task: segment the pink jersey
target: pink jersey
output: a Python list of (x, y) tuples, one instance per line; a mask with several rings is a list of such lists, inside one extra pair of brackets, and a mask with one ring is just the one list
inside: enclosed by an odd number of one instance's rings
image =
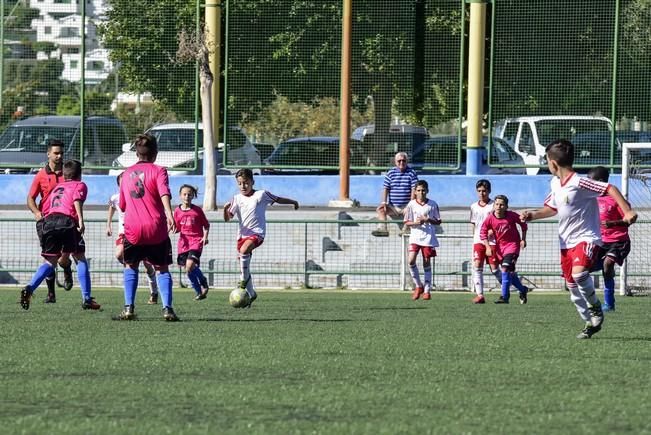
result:
[(202, 251), (203, 245), (202, 241), (204, 233), (204, 229), (208, 229), (210, 225), (202, 209), (197, 206), (192, 204), (189, 209), (182, 209), (180, 205), (174, 210), (174, 219), (179, 236), (177, 247), (177, 251), (179, 255), (187, 252), (191, 250)]
[(559, 239), (560, 249), (572, 248), (582, 242), (601, 245), (599, 208), (596, 198), (607, 193), (610, 184), (596, 181), (572, 173), (564, 181), (554, 176), (551, 182), (551, 191), (545, 200), (544, 205), (556, 211), (558, 216)]
[(48, 215), (53, 214), (60, 214), (72, 217), (77, 223), (79, 218), (74, 207), (74, 202), (79, 201), (83, 204), (87, 196), (87, 188), (86, 184), (80, 181), (72, 180), (67, 180), (57, 185), (50, 194), (47, 200), (47, 207), (43, 207), (44, 212)]
[(125, 238), (132, 244), (152, 245), (162, 243), (168, 236), (167, 222), (161, 196), (170, 196), (168, 177), (166, 169), (152, 163), (140, 161), (124, 171), (120, 187), (119, 208), (125, 212), (124, 227)]
[(616, 202), (615, 199), (610, 196), (602, 196), (597, 198), (599, 209), (601, 225), (601, 233), (602, 241), (606, 243), (610, 243), (629, 240), (628, 227), (624, 225), (611, 227), (605, 227), (605, 221), (613, 221), (622, 220), (624, 216), (623, 212)]
[(276, 196), (264, 190), (255, 190), (250, 195), (246, 196), (242, 194), (235, 195), (231, 201), (231, 206), (229, 210), (231, 217), (237, 217), (239, 222), (238, 235), (238, 239), (245, 237), (256, 236), (264, 238), (266, 233), (266, 218), (265, 216), (266, 208), (277, 201)]
[(480, 236), (482, 241), (487, 240), (489, 230), (492, 230), (495, 237), (497, 250), (500, 256), (511, 254), (519, 254), (521, 237), (516, 226), (520, 226), (523, 235), (527, 233), (527, 224), (521, 221), (517, 213), (507, 210), (504, 218), (498, 218), (494, 213), (490, 213), (485, 219), (480, 230)]

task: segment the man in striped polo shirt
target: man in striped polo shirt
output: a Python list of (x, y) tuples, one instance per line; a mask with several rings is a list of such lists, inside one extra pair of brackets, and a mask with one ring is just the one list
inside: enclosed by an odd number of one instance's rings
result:
[(398, 152), (394, 158), (396, 166), (388, 171), (385, 176), (383, 184), (382, 197), (382, 201), (377, 208), (378, 219), (386, 222), (379, 224), (378, 228), (372, 232), (372, 235), (378, 237), (387, 237), (389, 234), (386, 223), (387, 215), (393, 218), (402, 219), (404, 209), (411, 199), (415, 198), (414, 191), (418, 177), (415, 171), (408, 166), (408, 158), (406, 153), (402, 152)]

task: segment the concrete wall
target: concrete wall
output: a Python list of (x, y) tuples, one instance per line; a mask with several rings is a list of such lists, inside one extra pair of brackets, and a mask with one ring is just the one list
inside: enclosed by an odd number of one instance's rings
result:
[[(476, 199), (474, 185), (479, 178), (488, 178), (493, 186), (492, 195), (503, 194), (508, 196), (513, 207), (537, 207), (541, 205), (549, 190), (550, 175), (529, 176), (521, 175), (471, 176), (457, 175), (420, 176), (429, 183), (430, 195), (441, 207), (466, 207)], [(255, 177), (255, 188), (265, 189), (277, 195), (296, 199), (303, 206), (322, 207), (328, 205), (329, 201), (338, 199), (339, 189), (339, 177), (322, 175), (306, 176), (294, 176), (260, 175)], [(358, 201), (364, 207), (375, 206), (379, 203), (383, 179), (382, 175), (350, 176), (350, 198)], [(24, 205), (28, 190), (32, 180), (33, 175), (0, 175), (0, 205)], [(102, 175), (88, 175), (83, 178), (90, 190), (86, 205), (105, 205), (111, 195), (117, 191), (115, 177)], [(204, 180), (202, 176), (170, 176), (170, 183), (173, 194), (173, 203), (178, 203), (178, 191), (181, 185), (186, 183), (199, 187), (199, 198), (194, 202), (201, 205)], [(237, 192), (237, 187), (233, 176), (218, 176), (218, 205), (225, 203)], [(620, 187), (621, 176), (612, 176), (611, 183)]]

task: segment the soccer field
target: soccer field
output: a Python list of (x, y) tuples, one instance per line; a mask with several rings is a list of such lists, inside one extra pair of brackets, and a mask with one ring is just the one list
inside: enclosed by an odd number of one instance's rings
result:
[(651, 401), (651, 319), (648, 298), (618, 298), (618, 312), (607, 313), (603, 331), (586, 341), (574, 338), (583, 326), (567, 294), (532, 293), (529, 304), (493, 305), (496, 293), (488, 293), (488, 305), (471, 305), (469, 293), (435, 293), (431, 301), (411, 301), (409, 293), (333, 291), (263, 291), (251, 310), (235, 310), (228, 305), (226, 292), (212, 291), (206, 301), (195, 302), (190, 291), (175, 293), (175, 308), (183, 322), (163, 322), (159, 306), (146, 306), (147, 291), (139, 290), (136, 310), (140, 321), (124, 322), (110, 320), (121, 308), (121, 290), (99, 290), (94, 294), (106, 309), (99, 312), (81, 311), (78, 292), (60, 292), (57, 305), (42, 305), (43, 291), (38, 291), (28, 312), (17, 305), (18, 289), (0, 290), (1, 375), (2, 397), (0, 424), (3, 433), (272, 434), (307, 433), (340, 434), (471, 434), (512, 434), (651, 433), (651, 423), (646, 408)]

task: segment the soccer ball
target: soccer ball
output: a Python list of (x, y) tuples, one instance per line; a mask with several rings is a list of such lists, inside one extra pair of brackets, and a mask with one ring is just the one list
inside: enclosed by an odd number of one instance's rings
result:
[(249, 296), (248, 292), (244, 289), (238, 287), (231, 292), (229, 296), (229, 302), (232, 307), (237, 308), (241, 308), (247, 305), (249, 301)]

